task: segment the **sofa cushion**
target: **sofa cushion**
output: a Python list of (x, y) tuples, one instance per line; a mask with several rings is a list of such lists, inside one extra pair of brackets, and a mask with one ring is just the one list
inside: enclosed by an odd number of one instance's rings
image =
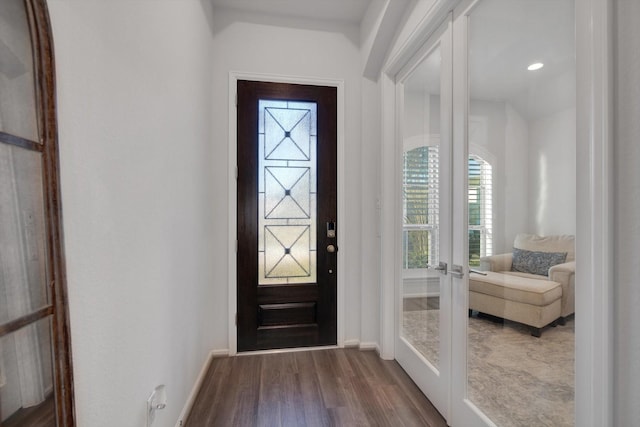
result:
[(507, 300), (514, 301), (539, 306), (545, 306), (561, 298), (562, 292), (560, 284), (556, 282), (547, 280), (532, 280), (529, 278), (521, 277), (514, 275), (495, 272), (486, 272), (487, 275), (471, 274), (469, 281), (469, 291), (476, 292), (493, 296)]
[(501, 271), (501, 273), (516, 276), (530, 279), (541, 280), (551, 280), (550, 277), (538, 275), (536, 274), (526, 273), (514, 271)]
[(567, 256), (567, 252), (546, 252), (532, 251), (514, 248), (511, 270), (519, 272), (548, 276), (548, 271), (552, 266), (564, 263)]
[(566, 262), (575, 261), (575, 238), (571, 235), (563, 235), (541, 236), (533, 234), (526, 234), (522, 233), (517, 235), (514, 241), (514, 248), (516, 248), (530, 251), (545, 252), (567, 252)]

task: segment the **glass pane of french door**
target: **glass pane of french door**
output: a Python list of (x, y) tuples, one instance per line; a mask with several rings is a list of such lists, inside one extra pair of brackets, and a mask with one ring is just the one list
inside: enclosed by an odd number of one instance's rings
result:
[(433, 268), (439, 263), (439, 200), (440, 104), (440, 73), (442, 58), (441, 49), (437, 46), (412, 73), (404, 83), (403, 150), (403, 163), (402, 198), (403, 202), (402, 259), (402, 327), (399, 335), (406, 341), (437, 369), (440, 361), (439, 347), (440, 337), (439, 326), (440, 304), (440, 274)]
[(468, 231), (467, 254), (469, 267), (468, 322), (466, 326), (467, 365), (466, 398), (498, 426), (572, 426), (574, 422), (574, 253), (576, 180), (574, 0), (480, 0), (463, 18), (467, 26), (469, 90), (467, 127), (468, 133), (465, 181)]
[(402, 171), (401, 188), (402, 200), (401, 221), (398, 239), (402, 246), (399, 272), (396, 359), (414, 381), (444, 416), (448, 413), (450, 384), (450, 332), (451, 294), (450, 277), (439, 264), (449, 262), (451, 243), (450, 199), (451, 129), (451, 21), (449, 17), (417, 53), (415, 61), (407, 66), (398, 77), (400, 91), (398, 99), (402, 129), (400, 166)]

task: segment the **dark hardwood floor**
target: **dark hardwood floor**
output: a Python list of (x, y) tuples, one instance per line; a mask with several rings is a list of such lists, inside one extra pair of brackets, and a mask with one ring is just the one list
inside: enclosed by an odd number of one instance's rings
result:
[(56, 427), (54, 398), (52, 394), (41, 404), (37, 406), (29, 408), (21, 409), (7, 419), (3, 422), (0, 422), (1, 427)]
[(190, 414), (185, 423), (185, 427), (216, 426), (395, 426), (418, 426), (445, 427), (447, 423), (395, 361), (383, 361), (374, 351), (360, 351), (356, 349), (332, 349), (262, 355), (251, 355), (214, 359), (203, 382)]

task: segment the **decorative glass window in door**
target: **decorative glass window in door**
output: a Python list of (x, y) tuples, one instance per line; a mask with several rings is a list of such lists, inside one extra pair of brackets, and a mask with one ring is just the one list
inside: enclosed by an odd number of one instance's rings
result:
[(317, 181), (316, 177), (317, 105), (313, 102), (297, 102), (273, 100), (259, 100), (259, 107), (258, 199), (259, 206), (258, 245), (259, 285), (290, 283), (316, 283), (316, 211)]

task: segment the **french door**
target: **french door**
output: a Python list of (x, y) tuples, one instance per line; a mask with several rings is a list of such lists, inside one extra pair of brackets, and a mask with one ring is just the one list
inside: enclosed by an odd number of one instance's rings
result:
[(448, 414), (451, 367), (451, 276), (448, 272), (451, 260), (451, 204), (452, 138), (451, 107), (452, 103), (451, 62), (452, 23), (450, 17), (425, 44), (414, 60), (401, 71), (397, 79), (397, 106), (399, 113), (399, 128), (402, 144), (402, 229), (400, 243), (402, 250), (401, 266), (402, 275), (397, 288), (396, 359), (442, 414)]
[(462, 0), (396, 76), (397, 168), (401, 170), (395, 187), (402, 193), (396, 208), (396, 273), (396, 359), (452, 426), (574, 426), (574, 314), (562, 312), (562, 322), (545, 327), (541, 337), (533, 337), (525, 324), (510, 321), (512, 307), (504, 307), (500, 318), (469, 309), (469, 282), (485, 273), (489, 256), (500, 255), (509, 260), (517, 234), (574, 235), (576, 231), (575, 118), (575, 24), (573, 0)]
[(308, 346), (336, 345), (337, 341), (337, 144), (337, 88), (329, 87), (239, 80), (237, 85), (238, 103), (238, 186), (237, 253), (238, 351)]

